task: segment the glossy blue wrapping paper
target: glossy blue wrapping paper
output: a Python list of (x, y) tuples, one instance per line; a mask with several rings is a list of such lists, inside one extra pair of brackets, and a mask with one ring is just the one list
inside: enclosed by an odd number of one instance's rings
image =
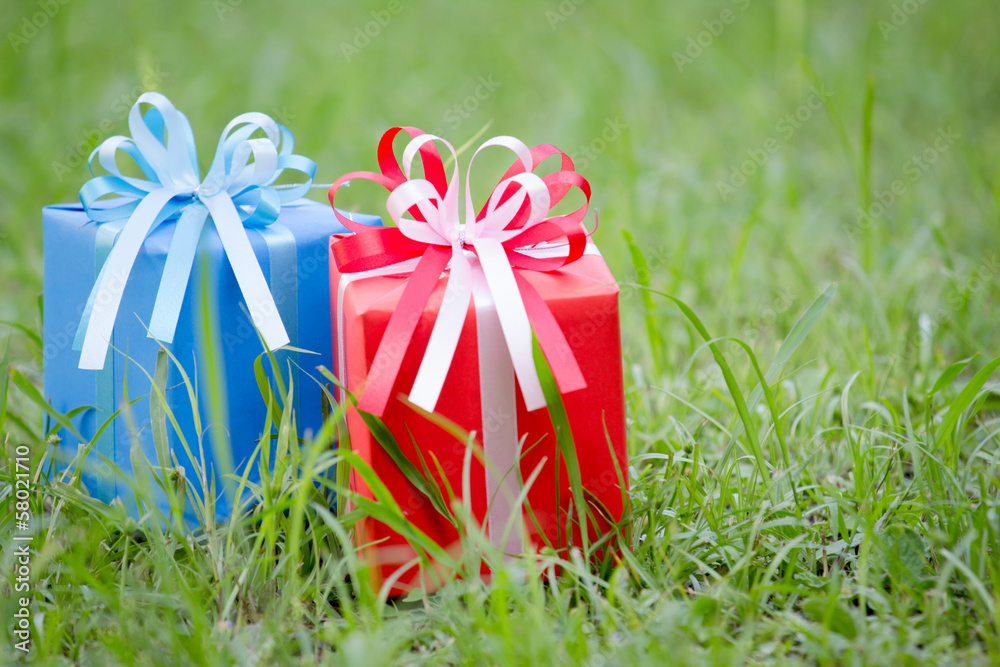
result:
[[(44, 266), (44, 393), (56, 410), (66, 413), (82, 406), (91, 406), (72, 419), (87, 443), (114, 411), (124, 406), (126, 382), (129, 399), (140, 398), (97, 439), (84, 467), (83, 482), (93, 496), (107, 502), (118, 496), (132, 515), (138, 514), (129, 482), (138, 453), (156, 467), (158, 459), (150, 427), (150, 381), (160, 344), (146, 334), (176, 222), (163, 222), (145, 241), (129, 276), (113, 331), (112, 347), (103, 371), (79, 369), (80, 353), (72, 345), (99, 267), (98, 229), (80, 205), (57, 205), (43, 208)], [(214, 227), (208, 224), (199, 243), (192, 277), (185, 292), (173, 343), (164, 345), (182, 364), (198, 393), (197, 406), (202, 422), (202, 448), (207, 468), (215, 477), (217, 519), (231, 513), (208, 434), (210, 414), (207, 403), (206, 368), (199, 355), (201, 316), (200, 287), (207, 278), (221, 334), (219, 341), (226, 390), (226, 425), (236, 474), (242, 474), (261, 437), (267, 412), (254, 375), (254, 361), (264, 350), (250, 320), (240, 288)], [(294, 235), (294, 253), (275, 254), (258, 231), (246, 233), (283, 318), (291, 312), (297, 321), (285, 322), (294, 346), (317, 354), (277, 352), (283, 370), (294, 360), (291, 378), (296, 394), (296, 418), (300, 432), (319, 429), (322, 421), (322, 376), (315, 370), (319, 365), (332, 368), (328, 244), (330, 234), (346, 232), (329, 206), (304, 200), (283, 206), (277, 221)], [(196, 458), (200, 455), (191, 402), (179, 369), (171, 361), (165, 398)], [(195, 468), (168, 420), (168, 445), (188, 478), (194, 482)], [(64, 429), (59, 453), (63, 464), (75, 456), (81, 443)], [(191, 492), (199, 492), (200, 483), (187, 484), (186, 519), (195, 520)], [(360, 223), (380, 225), (378, 217), (352, 214)], [(166, 513), (168, 497), (157, 489), (155, 503)], [(101, 463), (101, 455), (116, 464), (124, 478)], [(259, 482), (256, 460), (251, 467), (250, 482)]]

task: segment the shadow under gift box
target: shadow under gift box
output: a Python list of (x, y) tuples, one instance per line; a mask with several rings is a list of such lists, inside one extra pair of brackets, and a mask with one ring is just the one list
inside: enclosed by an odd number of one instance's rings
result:
[[(627, 494), (627, 453), (617, 284), (600, 254), (588, 254), (557, 271), (546, 273), (516, 269), (541, 295), (561, 327), (583, 374), (588, 387), (562, 396), (573, 436), (584, 490), (599, 525), (589, 531), (590, 542), (611, 530), (607, 517), (619, 522)], [(520, 464), (521, 479), (527, 480), (540, 463), (541, 471), (526, 495), (535, 519), (522, 507), (525, 529), (534, 548), (540, 550), (548, 540), (566, 558), (566, 525), (574, 524), (572, 544), (582, 544), (565, 463), (560, 463), (557, 504), (557, 444), (547, 408), (529, 412), (517, 387), (517, 433), (526, 440)], [(465, 445), (396, 398), (409, 393), (427, 345), (447, 283), (443, 276), (425, 307), (396, 380), (383, 419), (405, 456), (420, 467), (417, 445), (447, 503), (448, 495), (431, 457), (436, 457), (455, 495), (462, 495)], [(333, 339), (336, 372), (351, 392), (360, 397), (380, 341), (409, 277), (405, 274), (351, 280), (341, 294), (339, 269), (331, 258), (332, 313), (336, 323), (341, 295), (345, 327), (334, 326), (343, 338), (343, 361), (338, 351), (338, 339)], [(394, 497), (406, 519), (455, 556), (460, 552), (456, 529), (404, 475), (370, 433), (357, 409), (348, 410), (348, 426), (352, 450), (371, 466)], [(480, 447), (483, 429), (510, 417), (481, 407), (475, 306), (471, 304), (437, 407), (437, 412), (469, 431), (476, 431)], [(355, 539), (370, 566), (376, 590), (416, 554), (403, 537), (376, 519), (363, 517), (355, 527)], [(478, 525), (484, 525), (489, 506), (483, 465), (474, 457), (471, 466), (471, 508)], [(391, 587), (390, 595), (399, 596), (415, 588), (436, 589), (435, 576), (421, 578), (416, 568), (411, 568)], [(375, 497), (359, 475), (352, 473), (351, 488), (368, 499)], [(619, 469), (626, 488), (619, 482)]]
[[(99, 226), (90, 220), (80, 205), (52, 205), (43, 209), (44, 283), (45, 294), (43, 319), (44, 395), (63, 414), (81, 406), (91, 406), (72, 421), (88, 442), (114, 411), (123, 407), (126, 379), (129, 399), (142, 398), (130, 407), (132, 429), (123, 413), (99, 437), (87, 459), (82, 480), (94, 497), (107, 502), (119, 496), (132, 516), (137, 512), (129, 482), (114, 475), (95, 453), (107, 457), (128, 476), (133, 476), (132, 448), (136, 443), (143, 456), (155, 466), (159, 465), (150, 426), (150, 382), (143, 370), (153, 376), (159, 344), (146, 333), (176, 222), (164, 222), (146, 239), (128, 278), (103, 371), (78, 369), (80, 353), (71, 348), (99, 267), (95, 253)], [(210, 415), (206, 382), (208, 370), (198, 351), (200, 346), (202, 265), (207, 265), (220, 333), (219, 345), (226, 389), (227, 427), (235, 472), (242, 474), (262, 435), (267, 410), (255, 379), (254, 360), (265, 351), (247, 313), (245, 301), (214, 226), (209, 222), (201, 239), (172, 344), (166, 345), (187, 372), (197, 393), (206, 470), (215, 473), (216, 519), (227, 517), (231, 511), (208, 433)], [(328, 245), (330, 234), (346, 232), (329, 206), (310, 201), (283, 205), (277, 222), (289, 229), (295, 240), (294, 263), (288, 254), (273, 259), (263, 236), (251, 228), (246, 233), (281, 314), (297, 312), (297, 323), (285, 322), (293, 346), (319, 354), (275, 353), (285, 376), (290, 358), (299, 362), (291, 377), (297, 399), (296, 419), (300, 434), (306, 429), (318, 430), (322, 422), (322, 392), (314, 377), (326, 383), (314, 369), (318, 366), (332, 367), (330, 341)], [(189, 393), (175, 364), (171, 361), (166, 384), (166, 401), (195, 457), (199, 457), (198, 440)], [(168, 446), (201, 496), (194, 468), (168, 418)], [(62, 467), (77, 454), (79, 442), (63, 429), (60, 455)], [(195, 524), (191, 483), (186, 487), (185, 519)], [(167, 496), (154, 483), (156, 504), (166, 513), (169, 506)], [(381, 225), (377, 216), (348, 214), (362, 224)], [(259, 482), (258, 457), (251, 467), (250, 482)]]

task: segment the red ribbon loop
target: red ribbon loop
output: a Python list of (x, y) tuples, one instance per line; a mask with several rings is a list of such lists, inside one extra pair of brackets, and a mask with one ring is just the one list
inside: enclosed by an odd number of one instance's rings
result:
[[(528, 320), (563, 394), (585, 387), (583, 376), (564, 335), (547, 305), (523, 273), (527, 271), (552, 272), (584, 256), (588, 234), (582, 223), (588, 209), (591, 191), (588, 181), (576, 172), (569, 156), (547, 143), (530, 149), (511, 137), (498, 137), (481, 146), (501, 145), (518, 155), (473, 220), (459, 221), (457, 163), (450, 182), (435, 141), (441, 141), (455, 154), (449, 143), (412, 127), (395, 127), (385, 133), (378, 144), (379, 173), (362, 171), (347, 173), (334, 183), (328, 194), (332, 206), (340, 188), (354, 178), (376, 182), (390, 191), (389, 208), (396, 227), (374, 228), (356, 223), (333, 207), (338, 219), (355, 234), (333, 242), (333, 259), (343, 274), (384, 269), (419, 257), (379, 345), (358, 408), (382, 416), (421, 314), (442, 273), (455, 262), (483, 273), (487, 280), (483, 284), (501, 285), (512, 270), (517, 295), (493, 294), (504, 329), (507, 343), (529, 410), (544, 406), (530, 351), (530, 334), (526, 346), (522, 330), (516, 326), (521, 316)], [(568, 214), (549, 216), (551, 210), (576, 186), (585, 196), (585, 205)], [(446, 319), (443, 307), (435, 326), (462, 327), (464, 312), (450, 311)], [(534, 172), (542, 161), (553, 156), (561, 158), (560, 170), (541, 176)], [(400, 164), (393, 149), (393, 141), (403, 131), (412, 137)], [(472, 294), (471, 285), (448, 284), (448, 290), (466, 305)], [(444, 345), (436, 352), (441, 356), (432, 362), (450, 365), (453, 349)], [(415, 179), (409, 175), (415, 156), (420, 155), (424, 177)], [(438, 389), (424, 387), (419, 392), (432, 407), (436, 401)], [(471, 197), (467, 197), (467, 219), (471, 214)], [(457, 334), (438, 338), (457, 341)], [(504, 253), (510, 266), (502, 269)]]

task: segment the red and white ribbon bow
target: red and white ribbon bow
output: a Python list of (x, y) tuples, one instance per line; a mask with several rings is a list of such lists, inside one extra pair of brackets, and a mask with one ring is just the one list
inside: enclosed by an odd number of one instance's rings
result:
[[(449, 142), (411, 127), (387, 130), (379, 143), (378, 158), (381, 172), (351, 172), (336, 180), (328, 194), (332, 205), (339, 188), (352, 179), (365, 178), (390, 189), (386, 207), (396, 227), (375, 228), (354, 223), (334, 208), (341, 223), (356, 233), (333, 244), (334, 259), (342, 273), (366, 272), (418, 259), (378, 347), (370, 375), (357, 408), (382, 416), (420, 315), (443, 272), (449, 268), (445, 295), (408, 399), (428, 411), (434, 410), (458, 343), (471, 300), (493, 302), (507, 350), (528, 411), (546, 406), (532, 353), (532, 330), (537, 338), (562, 394), (586, 387), (585, 381), (562, 331), (545, 302), (518, 270), (553, 271), (582, 257), (587, 246), (587, 233), (582, 224), (589, 204), (590, 187), (567, 155), (549, 144), (530, 148), (514, 137), (502, 136), (485, 141), (473, 154), (466, 177), (467, 184), (472, 161), (485, 147), (500, 146), (511, 150), (517, 157), (477, 214), (474, 210), (471, 193), (466, 185), (464, 218), (459, 212), (459, 169), (454, 149)], [(585, 194), (586, 204), (570, 214), (549, 216), (551, 210), (575, 185)], [(533, 172), (546, 157), (561, 155), (561, 170), (542, 176)], [(403, 130), (413, 137), (404, 150), (401, 168), (393, 152), (393, 140)], [(444, 144), (456, 159), (449, 182), (435, 140)], [(413, 163), (418, 153), (422, 159), (424, 178), (410, 178)], [(552, 247), (565, 249), (553, 255)]]

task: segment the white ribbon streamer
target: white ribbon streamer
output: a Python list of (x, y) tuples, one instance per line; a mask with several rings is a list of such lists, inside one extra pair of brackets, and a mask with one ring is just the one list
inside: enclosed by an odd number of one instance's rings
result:
[[(455, 266), (468, 266), (470, 295), (474, 294), (479, 365), (481, 417), (481, 435), (484, 449), (487, 496), (489, 504), (487, 528), (490, 542), (504, 553), (505, 560), (524, 552), (523, 522), (516, 522), (506, 540), (503, 534), (512, 517), (521, 510), (516, 501), (520, 492), (518, 449), (519, 438), (516, 415), (515, 368), (510, 356), (495, 296), (497, 292), (487, 284), (487, 275), (472, 252), (464, 251), (457, 263), (455, 254), (449, 267), (450, 274), (449, 286), (455, 282)], [(414, 270), (419, 260), (411, 259), (397, 264), (367, 271), (341, 274), (337, 289), (336, 321), (339, 328), (337, 339), (338, 378), (345, 389), (348, 381), (346, 346), (347, 319), (344, 305), (347, 289), (353, 282), (383, 276), (406, 274)], [(543, 244), (524, 250), (524, 254), (538, 258), (549, 258), (564, 255), (567, 246), (559, 244)], [(437, 364), (440, 377), (427, 375), (424, 381), (437, 387), (439, 393), (450, 364)], [(584, 255), (601, 256), (597, 246), (588, 240)], [(438, 316), (439, 321), (443, 311), (460, 301), (448, 301), (446, 296)], [(461, 305), (463, 326), (469, 303), (467, 297)], [(346, 401), (346, 392), (341, 390), (339, 400)], [(455, 339), (456, 344), (463, 327), (459, 325)], [(425, 370), (422, 364), (417, 376)], [(410, 401), (416, 403), (411, 393)]]
[[(542, 221), (550, 208), (550, 197), (544, 181), (534, 173), (530, 148), (518, 139), (507, 136), (495, 137), (482, 144), (473, 155), (467, 171), (464, 222), (459, 218), (458, 193), (460, 182), (455, 150), (449, 142), (433, 135), (425, 134), (412, 139), (403, 152), (402, 169), (408, 180), (397, 187), (388, 197), (387, 210), (401, 232), (409, 238), (422, 243), (444, 246), (452, 248), (451, 273), (442, 305), (409, 396), (413, 403), (431, 412), (435, 408), (464, 323), (474, 284), (481, 276), (495, 306), (504, 345), (514, 363), (514, 371), (529, 411), (544, 407), (545, 403), (532, 352), (532, 334), (528, 316), (502, 243)], [(483, 219), (477, 221), (468, 181), (474, 159), (484, 149), (493, 146), (505, 147), (515, 153), (526, 170), (501, 181), (491, 196)], [(413, 162), (422, 146), (433, 141), (441, 141), (451, 152), (456, 164), (446, 192), (443, 197), (427, 179), (410, 179)], [(531, 212), (525, 224), (516, 230), (505, 230), (523, 204), (525, 197), (531, 198)], [(415, 205), (427, 223), (406, 218), (405, 213)], [(511, 183), (521, 186), (516, 193), (501, 205), (500, 201)], [(465, 256), (467, 247), (473, 247), (481, 261), (472, 263)]]

